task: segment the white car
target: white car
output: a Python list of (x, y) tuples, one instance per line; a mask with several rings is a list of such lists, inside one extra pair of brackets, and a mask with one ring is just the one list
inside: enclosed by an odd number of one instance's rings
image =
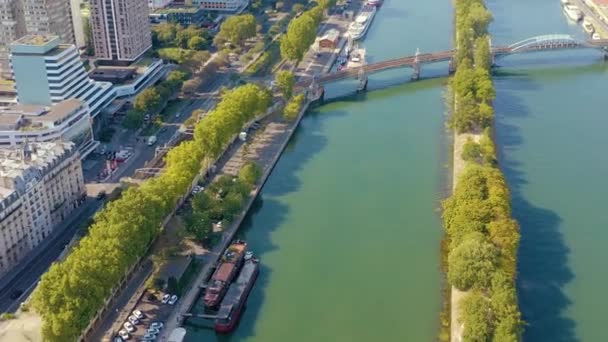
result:
[(167, 304), (169, 301), (171, 297), (171, 295), (169, 294), (165, 294), (162, 298), (161, 302), (164, 304)]
[(165, 325), (161, 322), (153, 322), (150, 326), (150, 328), (158, 329), (159, 330), (163, 328), (164, 326)]
[(128, 321), (134, 325), (135, 325), (139, 324), (139, 320), (134, 316), (129, 316), (128, 319)]
[(124, 340), (125, 340), (129, 339), (130, 335), (129, 334), (126, 330), (120, 330), (118, 333), (119, 336)]
[(173, 305), (177, 302), (178, 298), (178, 296), (177, 295), (173, 295), (168, 302), (169, 305)]
[(131, 333), (136, 330), (135, 329), (134, 325), (129, 322), (125, 322), (123, 325), (124, 327), (127, 331), (127, 332)]
[(139, 310), (135, 310), (132, 312), (133, 316), (134, 316), (138, 319), (143, 319), (144, 317), (143, 313)]

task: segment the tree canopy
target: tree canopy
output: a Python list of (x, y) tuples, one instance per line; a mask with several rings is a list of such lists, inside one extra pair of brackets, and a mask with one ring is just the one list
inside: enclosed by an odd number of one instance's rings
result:
[[(266, 110), (270, 104), (270, 93), (254, 85), (246, 85), (230, 91), (225, 94), (215, 110), (196, 125), (194, 140), (182, 142), (167, 153), (165, 171), (158, 177), (147, 180), (137, 187), (132, 187), (123, 192), (121, 197), (109, 203), (95, 215), (94, 222), (86, 235), (63, 261), (54, 263), (42, 277), (32, 297), (32, 306), (41, 315), (43, 322), (42, 334), (45, 341), (75, 341), (124, 276), (146, 252), (149, 246), (160, 233), (162, 220), (170, 213), (180, 197), (186, 192), (199, 171), (203, 158), (215, 158), (231, 138), (240, 132), (244, 124)], [(205, 217), (194, 217), (199, 222)], [(214, 130), (209, 134), (201, 134), (208, 133), (211, 126)]]
[(276, 78), (277, 86), (284, 96), (287, 99), (291, 98), (292, 94), (293, 88), (296, 82), (293, 72), (286, 70), (282, 70), (276, 73)]
[(220, 30), (216, 38), (216, 43), (224, 41), (229, 41), (234, 44), (241, 45), (243, 44), (245, 40), (256, 36), (256, 24), (255, 17), (251, 14), (242, 14), (244, 15), (232, 16), (225, 20), (221, 25)]

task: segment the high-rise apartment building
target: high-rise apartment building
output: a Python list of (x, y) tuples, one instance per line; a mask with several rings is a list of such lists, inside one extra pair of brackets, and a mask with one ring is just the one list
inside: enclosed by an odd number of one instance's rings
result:
[(15, 147), (0, 147), (0, 278), (11, 269), (39, 244), (52, 233), (58, 224), (68, 217), (70, 213), (82, 203), (85, 193), (82, 169), (78, 151), (72, 142), (46, 142), (42, 143), (30, 143)]
[(10, 43), (24, 35), (26, 31), (23, 13), (23, 8), (21, 4), (21, 0), (0, 0), (0, 72), (4, 78), (10, 76), (10, 70), (8, 58), (10, 47)]
[(36, 36), (28, 35), (12, 43), (10, 59), (16, 84), (18, 102), (22, 104), (50, 106), (71, 98), (79, 99), (87, 104), (93, 117), (99, 114), (117, 96), (111, 82), (98, 82), (90, 79), (79, 57), (78, 51), (74, 45), (60, 44), (57, 36)]
[(70, 0), (0, 0), (0, 69), (4, 76), (10, 75), (10, 69), (8, 66), (8, 59), (9, 47), (12, 42), (28, 34), (41, 35), (54, 35), (59, 36), (61, 42), (69, 44), (75, 43), (74, 23)]
[(147, 0), (90, 0), (91, 22), (92, 33), (96, 57), (100, 60), (108, 60), (120, 62), (131, 62), (137, 59), (152, 46), (151, 33), (148, 16), (149, 12)]

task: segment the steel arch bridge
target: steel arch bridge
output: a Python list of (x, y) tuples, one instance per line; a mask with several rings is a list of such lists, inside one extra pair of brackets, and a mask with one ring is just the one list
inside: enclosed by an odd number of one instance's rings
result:
[(608, 40), (580, 40), (566, 34), (552, 34), (550, 35), (542, 35), (533, 37), (517, 42), (506, 47), (497, 48), (494, 52), (497, 55), (501, 55), (539, 51), (586, 48), (593, 49), (602, 49), (606, 50), (608, 47)]

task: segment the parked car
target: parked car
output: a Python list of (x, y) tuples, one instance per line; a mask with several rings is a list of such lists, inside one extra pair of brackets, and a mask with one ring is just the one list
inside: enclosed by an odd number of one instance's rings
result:
[(164, 323), (162, 322), (156, 321), (158, 322), (155, 322), (151, 323), (150, 327), (153, 328), (160, 330), (161, 329), (164, 327)]
[(125, 322), (123, 325), (123, 326), (127, 331), (127, 332), (131, 333), (136, 330), (135, 329), (134, 325), (129, 322)]
[(128, 321), (134, 325), (136, 325), (140, 323), (138, 319), (134, 316), (129, 316), (128, 319)]
[(133, 316), (134, 316), (138, 319), (143, 319), (144, 317), (143, 313), (139, 310), (135, 310), (132, 312)]
[(113, 340), (113, 342), (122, 342), (125, 340), (119, 336), (115, 336)]
[(145, 334), (143, 337), (143, 341), (155, 341), (156, 339), (156, 335), (150, 334)]
[(178, 301), (178, 297), (177, 295), (173, 295), (168, 302), (169, 305), (173, 305)]
[(162, 298), (161, 302), (164, 304), (167, 304), (171, 298), (171, 295), (169, 294), (165, 294)]
[(157, 335), (160, 331), (159, 329), (150, 327), (151, 328), (148, 328), (147, 332), (148, 334)]
[(125, 340), (129, 339), (130, 335), (129, 334), (126, 330), (120, 330), (118, 333), (120, 337), (124, 340)]

